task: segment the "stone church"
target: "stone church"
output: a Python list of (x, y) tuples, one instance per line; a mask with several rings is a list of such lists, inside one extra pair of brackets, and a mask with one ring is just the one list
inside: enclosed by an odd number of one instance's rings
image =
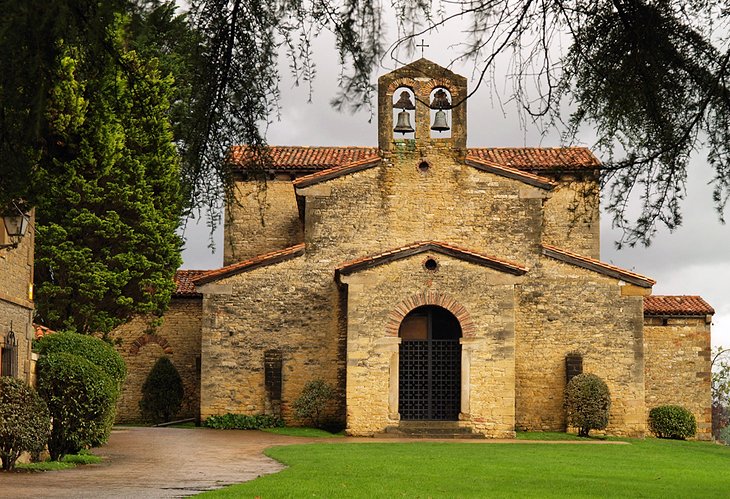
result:
[(592, 372), (607, 381), (612, 397), (609, 434), (644, 436), (650, 408), (673, 402), (689, 408), (698, 419), (699, 438), (710, 437), (710, 327), (713, 309), (698, 296), (652, 296), (653, 279), (599, 260), (599, 161), (587, 148), (467, 148), (467, 79), (422, 58), (378, 79), (378, 147), (272, 147), (265, 186), (251, 173), (249, 149), (235, 148), (237, 201), (227, 206), (223, 268), (177, 273), (177, 292), (161, 328), (146, 332), (141, 318), (115, 331), (131, 372), (119, 408), (120, 421), (138, 419), (139, 388), (157, 357), (169, 355), (185, 380), (187, 397), (181, 416), (206, 417), (223, 413), (275, 414), (296, 425), (292, 405), (307, 382), (321, 378), (338, 390), (329, 415), (355, 436), (445, 427), (491, 437), (511, 437), (519, 430), (565, 430), (563, 395), (567, 381), (578, 372)]

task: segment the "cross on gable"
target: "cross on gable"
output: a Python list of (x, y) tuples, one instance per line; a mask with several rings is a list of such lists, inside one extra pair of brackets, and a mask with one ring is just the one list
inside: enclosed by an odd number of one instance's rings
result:
[(422, 39), (420, 44), (418, 44), (415, 46), (421, 48), (422, 54), (422, 58), (424, 55), (424, 49), (428, 47), (430, 47), (430, 45), (425, 44), (425, 43), (424, 39)]

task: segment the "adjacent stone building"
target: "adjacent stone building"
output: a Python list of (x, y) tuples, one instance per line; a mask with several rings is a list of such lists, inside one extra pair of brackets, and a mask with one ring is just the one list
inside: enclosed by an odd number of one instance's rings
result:
[(34, 383), (34, 356), (31, 350), (31, 344), (35, 331), (32, 323), (34, 306), (33, 301), (34, 237), (34, 219), (32, 215), (24, 215), (27, 226), (22, 237), (13, 237), (9, 235), (2, 218), (0, 218), (0, 375), (17, 377), (29, 383)]
[[(586, 148), (466, 148), (466, 79), (423, 58), (378, 79), (378, 147), (273, 147), (263, 159), (244, 147), (234, 149), (232, 156), (237, 165), (236, 201), (227, 206), (223, 268), (193, 275), (194, 292), (184, 303), (187, 320), (156, 334), (168, 344), (200, 338), (198, 353), (185, 346), (187, 361), (199, 354), (199, 391), (200, 418), (222, 413), (277, 414), (296, 424), (292, 405), (308, 381), (322, 378), (338, 390), (330, 415), (354, 435), (450, 428), (493, 437), (512, 437), (516, 430), (565, 430), (563, 395), (568, 377), (590, 371), (607, 381), (613, 401), (608, 432), (619, 435), (644, 436), (648, 409), (662, 403), (678, 403), (692, 410), (698, 419), (700, 439), (710, 436), (710, 321), (714, 310), (699, 297), (652, 297), (653, 279), (600, 262), (598, 160)], [(136, 333), (126, 335), (122, 349), (130, 359), (147, 349), (152, 341)], [(169, 317), (179, 314), (175, 304)]]

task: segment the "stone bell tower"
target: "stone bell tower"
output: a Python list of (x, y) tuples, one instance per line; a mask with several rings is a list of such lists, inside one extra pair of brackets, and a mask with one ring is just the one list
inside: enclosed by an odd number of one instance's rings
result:
[(379, 148), (385, 153), (390, 152), (425, 151), (431, 149), (449, 149), (465, 155), (466, 147), (466, 103), (467, 87), (465, 78), (424, 58), (380, 77), (378, 81), (378, 120)]

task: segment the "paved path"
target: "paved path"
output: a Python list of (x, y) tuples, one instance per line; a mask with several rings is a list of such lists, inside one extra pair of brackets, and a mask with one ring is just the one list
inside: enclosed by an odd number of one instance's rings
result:
[[(395, 442), (402, 442), (408, 439), (339, 438), (321, 439), (282, 436), (257, 431), (127, 427), (119, 427), (114, 430), (107, 445), (93, 451), (104, 458), (103, 464), (80, 466), (74, 469), (40, 473), (0, 473), (0, 498), (160, 498), (188, 496), (202, 491), (251, 480), (259, 476), (276, 472), (284, 468), (281, 464), (263, 455), (263, 450), (273, 445), (311, 443)], [(458, 440), (464, 443), (493, 443), (497, 440)], [(522, 443), (546, 443), (550, 442), (509, 440), (499, 442)], [(554, 443), (593, 443), (563, 441)]]

